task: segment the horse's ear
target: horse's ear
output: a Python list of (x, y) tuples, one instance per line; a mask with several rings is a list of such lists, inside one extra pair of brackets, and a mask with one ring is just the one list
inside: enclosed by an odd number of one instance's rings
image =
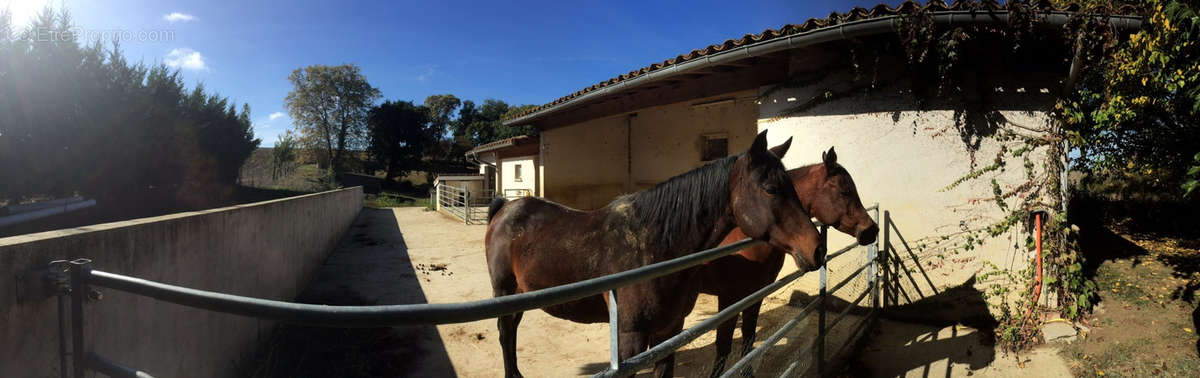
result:
[(972, 274), (969, 279), (962, 284), (962, 286), (967, 287), (971, 287), (975, 285), (976, 281), (976, 275)]
[(778, 158), (782, 159), (788, 150), (792, 141), (792, 137), (790, 137), (782, 144), (777, 146), (770, 149), (770, 152)]
[(836, 153), (833, 146), (827, 151), (822, 153), (822, 161), (827, 165), (831, 165), (836, 163)]
[(767, 131), (765, 130), (758, 134), (751, 146), (748, 152), (751, 157), (764, 157), (768, 154), (767, 146), (767, 142), (766, 135)]

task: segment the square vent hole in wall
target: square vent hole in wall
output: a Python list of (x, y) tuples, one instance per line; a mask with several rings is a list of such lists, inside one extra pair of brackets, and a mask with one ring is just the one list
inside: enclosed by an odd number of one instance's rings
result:
[(728, 137), (727, 133), (710, 133), (701, 136), (701, 161), (704, 162), (720, 159), (728, 156)]

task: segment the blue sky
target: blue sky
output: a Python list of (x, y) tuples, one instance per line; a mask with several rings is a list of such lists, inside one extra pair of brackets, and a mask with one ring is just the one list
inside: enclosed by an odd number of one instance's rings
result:
[(647, 2), (589, 1), (502, 1), (482, 3), (455, 1), (390, 2), (332, 1), (190, 1), (92, 0), (0, 0), (0, 6), (10, 5), (18, 25), (47, 2), (70, 9), (85, 37), (99, 38), (123, 33), (122, 49), (128, 59), (153, 64), (166, 63), (179, 67), (189, 87), (199, 83), (239, 103), (250, 103), (257, 136), (269, 147), (291, 124), (282, 101), (292, 87), (286, 78), (293, 69), (314, 64), (356, 63), (386, 99), (421, 102), (427, 95), (449, 93), (478, 102), (491, 97), (515, 104), (541, 104), (609, 78), (685, 52), (742, 35), (851, 9), (855, 5), (870, 7), (878, 2), (859, 1)]

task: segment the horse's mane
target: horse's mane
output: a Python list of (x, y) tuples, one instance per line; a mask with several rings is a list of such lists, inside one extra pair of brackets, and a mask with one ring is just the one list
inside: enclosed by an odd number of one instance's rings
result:
[(657, 244), (672, 249), (681, 241), (696, 238), (704, 238), (712, 232), (710, 224), (700, 224), (706, 219), (712, 219), (712, 212), (725, 211), (730, 201), (729, 183), (732, 169), (737, 156), (730, 156), (710, 163), (674, 177), (647, 190), (625, 196), (620, 200), (627, 200), (631, 203), (636, 215), (632, 220), (636, 229), (641, 229), (648, 233), (647, 237), (658, 240)]

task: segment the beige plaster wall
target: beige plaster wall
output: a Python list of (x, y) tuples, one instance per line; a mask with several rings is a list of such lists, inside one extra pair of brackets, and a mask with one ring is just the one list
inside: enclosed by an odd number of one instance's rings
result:
[(541, 137), (544, 170), (545, 198), (573, 207), (584, 209), (594, 209), (605, 205), (613, 198), (626, 191), (627, 183), (627, 115), (590, 120), (579, 124), (543, 131)]
[(541, 134), (544, 174), (545, 197), (572, 207), (594, 209), (605, 205), (618, 195), (644, 189), (704, 164), (701, 160), (702, 137), (707, 134), (723, 134), (728, 137), (729, 154), (737, 154), (748, 148), (756, 133), (757, 106), (755, 100), (757, 93), (751, 90), (643, 109), (633, 113), (592, 120), (546, 131)]
[[(983, 137), (974, 153), (956, 126), (955, 110), (913, 111), (915, 104), (902, 93), (902, 84), (868, 94), (830, 102), (795, 115), (780, 117), (800, 99), (811, 99), (818, 87), (783, 90), (764, 98), (759, 108), (758, 129), (767, 131), (772, 145), (793, 136), (793, 145), (783, 160), (788, 169), (819, 162), (823, 151), (835, 146), (839, 162), (849, 170), (866, 207), (877, 201), (883, 210), (889, 211), (897, 229), (912, 250), (912, 255), (893, 231), (890, 239), (916, 281), (915, 286), (906, 276), (898, 280), (913, 294), (917, 285), (929, 295), (929, 286), (940, 288), (961, 284), (974, 274), (991, 271), (993, 266), (1014, 271), (1026, 268), (1034, 254), (1024, 246), (1027, 232), (1021, 226), (997, 237), (985, 237), (981, 244), (968, 251), (964, 246), (968, 229), (982, 229), (1002, 219), (1007, 213), (993, 203), (992, 179), (1006, 192), (1025, 181), (1026, 172), (1020, 159), (1015, 159), (1000, 172), (989, 173), (952, 189), (945, 188), (971, 171), (991, 164), (1002, 144)], [(1043, 88), (1029, 87), (1017, 92), (1007, 88), (1009, 94), (996, 99), (994, 117), (997, 128), (1021, 130), (1046, 126), (1050, 119), (1044, 109)], [(1034, 174), (1043, 172), (1045, 149), (1030, 153)], [(854, 242), (849, 236), (831, 232), (830, 247), (835, 248)], [(1012, 283), (993, 280), (976, 284), (981, 291), (993, 283), (1008, 285)], [(1020, 144), (1008, 143), (1010, 151)], [(1009, 205), (1019, 202), (1010, 198)]]

